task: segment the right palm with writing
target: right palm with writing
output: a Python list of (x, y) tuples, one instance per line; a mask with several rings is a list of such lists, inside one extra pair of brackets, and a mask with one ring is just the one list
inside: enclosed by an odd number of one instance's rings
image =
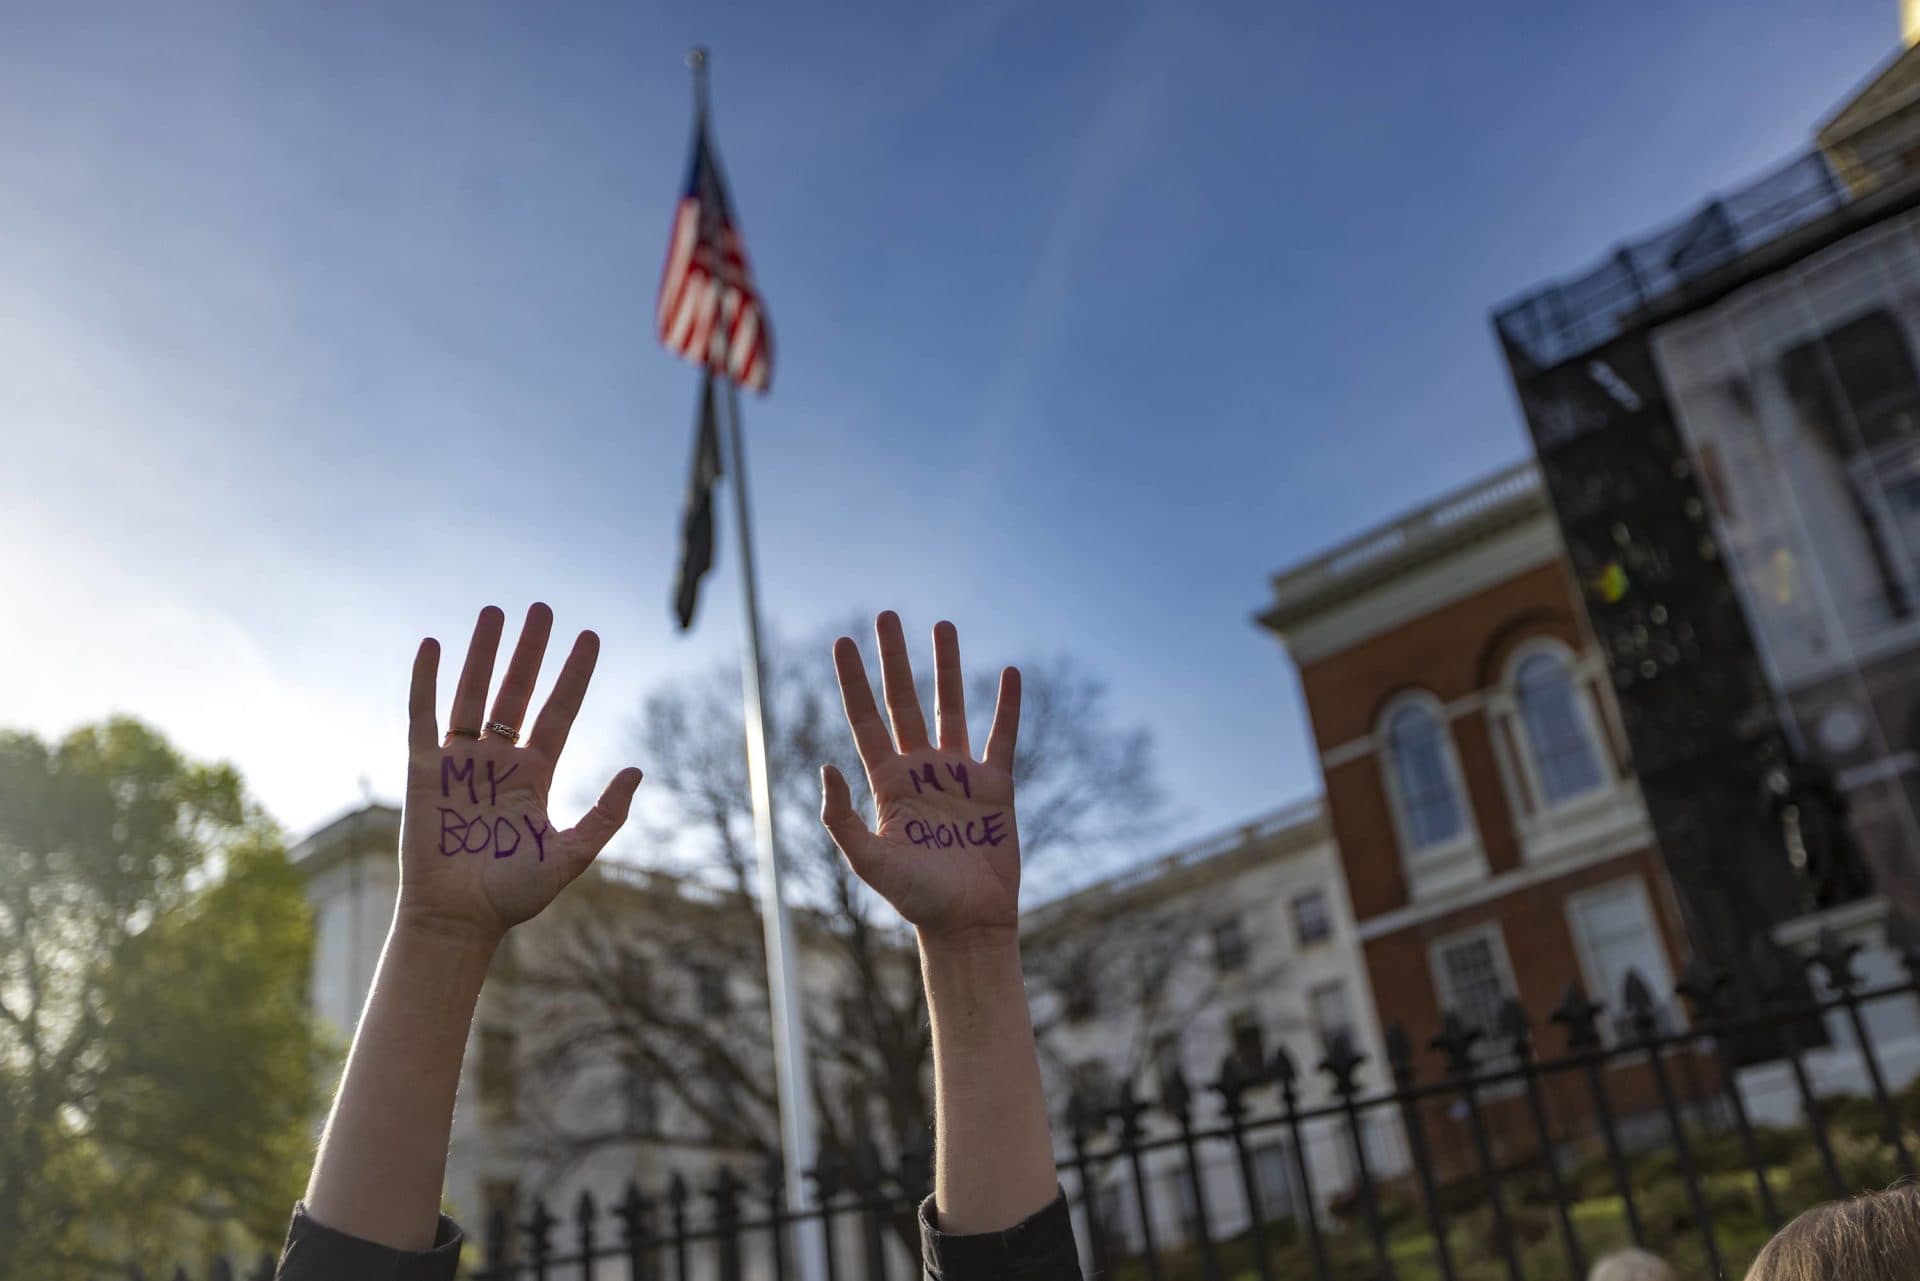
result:
[(846, 779), (831, 765), (823, 767), (823, 821), (856, 873), (927, 938), (960, 941), (972, 936), (1011, 935), (1017, 926), (1020, 861), (1012, 772), (1020, 702), (1019, 672), (1011, 667), (1002, 672), (995, 715), (983, 760), (970, 756), (956, 628), (944, 621), (934, 628), (937, 743), (931, 741), (915, 689), (901, 622), (890, 610), (876, 619), (885, 700), (894, 727), (891, 736), (876, 706), (857, 645), (845, 636), (835, 643), (834, 658), (846, 713), (878, 809), (879, 832), (870, 831), (853, 806)]

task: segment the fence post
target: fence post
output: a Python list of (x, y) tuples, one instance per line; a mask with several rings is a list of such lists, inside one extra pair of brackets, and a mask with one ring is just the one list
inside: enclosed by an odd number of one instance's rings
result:
[(630, 1281), (652, 1281), (657, 1274), (650, 1242), (653, 1201), (644, 1194), (636, 1181), (629, 1179), (622, 1200), (616, 1211), (622, 1225), (623, 1244), (627, 1255)]
[(1172, 1116), (1179, 1130), (1189, 1188), (1193, 1201), (1195, 1223), (1201, 1254), (1203, 1277), (1208, 1281), (1221, 1281), (1220, 1266), (1212, 1234), (1191, 1119), (1192, 1092), (1181, 1070), (1176, 1069), (1164, 1086), (1161, 1102), (1162, 1109)]
[[(1794, 1030), (1794, 1017), (1780, 1017), (1778, 1027), (1787, 1052), (1786, 1057), (1801, 1100), (1809, 1134), (1813, 1138), (1834, 1198), (1847, 1195), (1847, 1185), (1840, 1172), (1825, 1124), (1824, 1110), (1815, 1094), (1803, 1060), (1798, 1036)], [(1750, 948), (1749, 968), (1761, 1001), (1777, 1004), (1789, 1016), (1786, 978), (1778, 956), (1769, 940), (1757, 935)]]
[(1494, 1234), (1512, 1281), (1525, 1281), (1518, 1261), (1513, 1234), (1501, 1194), (1499, 1175), (1491, 1150), (1475, 1088), (1474, 1045), (1482, 1039), (1482, 1031), (1466, 1023), (1450, 1008), (1444, 1015), (1442, 1033), (1431, 1042), (1431, 1047), (1443, 1052), (1464, 1104), (1470, 1133), (1494, 1218)]
[(1920, 922), (1916, 922), (1902, 911), (1895, 909), (1891, 915), (1885, 928), (1886, 943), (1898, 953), (1911, 981), (1920, 986)]
[(837, 1281), (837, 1261), (832, 1206), (833, 1199), (840, 1189), (843, 1164), (837, 1152), (830, 1149), (823, 1153), (807, 1176), (814, 1184), (821, 1218), (823, 1259), (826, 1281)]
[(1109, 1270), (1105, 1238), (1106, 1225), (1102, 1222), (1097, 1180), (1090, 1174), (1090, 1161), (1087, 1151), (1088, 1137), (1099, 1111), (1076, 1089), (1070, 1096), (1066, 1116), (1066, 1124), (1073, 1155), (1072, 1163), (1076, 1171), (1095, 1275), (1106, 1276)]
[(740, 1281), (742, 1273), (742, 1257), (739, 1223), (740, 1219), (739, 1198), (743, 1185), (730, 1167), (723, 1165), (709, 1194), (714, 1203), (714, 1228), (717, 1248), (719, 1281)]
[(1539, 1137), (1541, 1160), (1547, 1175), (1556, 1215), (1573, 1276), (1582, 1276), (1586, 1270), (1586, 1260), (1570, 1215), (1568, 1194), (1560, 1171), (1549, 1121), (1535, 1063), (1530, 1022), (1523, 1007), (1514, 999), (1508, 997), (1500, 1013), (1500, 1029), (1520, 1064), (1530, 1115)]
[(1439, 1201), (1422, 1121), (1414, 1093), (1415, 1084), (1411, 1041), (1402, 1023), (1394, 1019), (1385, 1032), (1385, 1046), (1392, 1080), (1421, 1190), (1426, 1217), (1443, 1281), (1454, 1281), (1455, 1272), (1444, 1219)]
[(864, 1138), (856, 1149), (853, 1174), (856, 1194), (861, 1205), (860, 1224), (865, 1253), (867, 1281), (885, 1281), (888, 1271), (885, 1254), (886, 1206), (879, 1160), (873, 1144)]
[(1695, 1221), (1699, 1228), (1711, 1274), (1718, 1276), (1725, 1271), (1720, 1255), (1711, 1213), (1661, 1053), (1658, 1028), (1651, 991), (1636, 969), (1629, 969), (1624, 986), (1625, 1003), (1636, 1035), (1647, 1054)]
[(1213, 1088), (1220, 1096), (1223, 1111), (1228, 1121), (1249, 1218), (1249, 1236), (1258, 1281), (1272, 1281), (1271, 1265), (1266, 1244), (1265, 1217), (1255, 1169), (1246, 1140), (1244, 1095), (1252, 1080), (1242, 1056), (1236, 1051), (1226, 1055)]
[(1591, 1002), (1581, 985), (1576, 982), (1568, 985), (1559, 1004), (1548, 1018), (1565, 1029), (1567, 1056), (1580, 1059), (1600, 1126), (1616, 1193), (1620, 1196), (1634, 1244), (1643, 1249), (1648, 1246), (1648, 1238), (1633, 1195), (1633, 1183), (1620, 1141), (1601, 1067), (1604, 1054), (1597, 1021), (1604, 1008)]
[(597, 1206), (590, 1192), (583, 1189), (576, 1203), (574, 1215), (577, 1235), (577, 1251), (580, 1261), (580, 1281), (593, 1281), (595, 1270), (595, 1221), (597, 1217)]
[(783, 1158), (777, 1153), (769, 1156), (763, 1166), (762, 1174), (764, 1197), (769, 1213), (769, 1235), (773, 1281), (785, 1281), (788, 1246), (786, 1227), (785, 1173)]
[(1328, 1281), (1330, 1274), (1328, 1259), (1318, 1222), (1317, 1204), (1305, 1151), (1297, 1094), (1298, 1070), (1282, 1044), (1277, 1046), (1269, 1062), (1268, 1071), (1280, 1090), (1295, 1171), (1299, 1178), (1308, 1239), (1318, 1281)]
[(511, 1242), (512, 1227), (507, 1207), (496, 1205), (486, 1215), (483, 1249), (482, 1281), (508, 1281), (510, 1274), (507, 1260)]
[(925, 1131), (916, 1131), (901, 1152), (895, 1172), (895, 1180), (905, 1201), (905, 1207), (912, 1217), (914, 1225), (911, 1275), (919, 1276), (924, 1263), (920, 1251), (919, 1214), (921, 1206), (932, 1191), (932, 1153), (930, 1137)]
[(1397, 1275), (1392, 1262), (1366, 1147), (1364, 1128), (1357, 1103), (1357, 1069), (1366, 1060), (1353, 1048), (1349, 1037), (1337, 1035), (1329, 1041), (1319, 1069), (1331, 1076), (1345, 1116), (1352, 1146), (1363, 1213), (1374, 1248), (1381, 1276), (1390, 1281)]
[(1151, 1281), (1162, 1281), (1141, 1152), (1138, 1147), (1141, 1134), (1139, 1119), (1147, 1106), (1135, 1096), (1132, 1083), (1128, 1082), (1123, 1088), (1119, 1101), (1109, 1112), (1120, 1123), (1119, 1140), (1133, 1179), (1137, 1212), (1140, 1218), (1146, 1274)]
[(531, 1216), (523, 1228), (528, 1238), (534, 1281), (546, 1281), (551, 1251), (550, 1233), (557, 1220), (550, 1214), (542, 1199), (536, 1198), (533, 1203)]
[(667, 1198), (677, 1281), (688, 1281), (690, 1274), (687, 1209), (690, 1193), (684, 1177), (677, 1171), (671, 1177), (667, 1192)]
[(1737, 1069), (1719, 1028), (1722, 1011), (1718, 995), (1726, 986), (1726, 978), (1707, 963), (1703, 957), (1695, 956), (1675, 990), (1691, 1005), (1697, 1029), (1703, 1030), (1712, 1043), (1724, 1084), (1723, 1095), (1733, 1116), (1745, 1156), (1754, 1176), (1758, 1195), (1770, 1229), (1778, 1230), (1782, 1220), (1737, 1081)]
[(1874, 1098), (1881, 1114), (1883, 1136), (1895, 1153), (1901, 1172), (1910, 1178), (1915, 1174), (1915, 1168), (1904, 1139), (1900, 1117), (1887, 1089), (1878, 1058), (1859, 1008), (1858, 990), (1861, 980), (1853, 965), (1854, 959), (1861, 950), (1860, 944), (1848, 944), (1829, 928), (1823, 927), (1819, 932), (1817, 949), (1808, 962), (1809, 967), (1818, 966), (1826, 971), (1829, 985), (1838, 993), (1853, 1031)]

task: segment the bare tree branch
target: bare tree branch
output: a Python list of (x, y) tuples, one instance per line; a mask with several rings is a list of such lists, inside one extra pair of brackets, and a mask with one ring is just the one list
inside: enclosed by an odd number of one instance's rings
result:
[[(648, 906), (608, 893), (595, 911), (578, 913), (555, 957), (524, 976), (531, 989), (552, 988), (562, 999), (541, 998), (529, 1068), (549, 1079), (590, 1072), (613, 1077), (645, 1071), (672, 1102), (674, 1142), (771, 1154), (780, 1146), (764, 953), (737, 670), (730, 664), (646, 698), (635, 733), (651, 787), (668, 799), (671, 822), (661, 834), (662, 868), (712, 892), (708, 901)], [(864, 1141), (895, 1151), (925, 1143), (931, 1115), (927, 1017), (913, 940), (850, 871), (818, 822), (818, 766), (832, 761), (853, 781), (863, 778), (843, 721), (829, 659), (829, 638), (798, 646), (774, 642), (766, 652), (772, 733), (769, 751), (783, 871), (814, 999), (807, 1012), (823, 1151), (851, 1161)], [(1162, 806), (1146, 732), (1111, 728), (1108, 692), (1068, 658), (1025, 663), (1019, 813), (1027, 873), (1056, 859), (1081, 867), (1102, 851), (1153, 839)], [(637, 1133), (611, 1112), (599, 1128), (562, 1116), (541, 1117), (535, 1128), (550, 1160), (568, 1161)], [(738, 1001), (724, 1016), (698, 1007), (701, 974), (727, 973)], [(975, 673), (968, 705), (984, 717), (993, 707), (993, 672)]]

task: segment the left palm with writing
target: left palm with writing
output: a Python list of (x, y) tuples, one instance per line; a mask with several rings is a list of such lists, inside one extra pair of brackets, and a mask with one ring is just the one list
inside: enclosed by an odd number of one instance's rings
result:
[(410, 702), (408, 786), (403, 824), (400, 911), (418, 918), (495, 937), (538, 913), (590, 864), (626, 819), (641, 771), (630, 768), (617, 773), (595, 806), (572, 827), (556, 827), (547, 811), (553, 771), (584, 697), (599, 651), (593, 632), (580, 633), (540, 714), (519, 745), (515, 739), (527, 712), (553, 623), (550, 609), (538, 603), (531, 608), (489, 715), (482, 719), (505, 616), (491, 605), (480, 614), (456, 689), (446, 735), (440, 735), (435, 714), (438, 642), (424, 640), (415, 661)]

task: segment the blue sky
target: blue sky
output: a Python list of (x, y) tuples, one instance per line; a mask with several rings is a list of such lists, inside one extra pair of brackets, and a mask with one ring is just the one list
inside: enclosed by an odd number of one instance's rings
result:
[(1289, 663), (1249, 621), (1273, 570), (1525, 453), (1525, 438), (1486, 318), (1491, 306), (1789, 155), (1898, 42), (1894, 0), (1594, 5), (1098, 4), (843, 5), (339, 4), (7, 5), (0, 54), (0, 722), (51, 733), (116, 710), (152, 719), (194, 752), (235, 759), (282, 821), (299, 830), (400, 781), (402, 684), (417, 636), (462, 637), (479, 602), (552, 601), (561, 622), (603, 632), (603, 674), (561, 782), (576, 797), (615, 766), (641, 693), (736, 652), (731, 529), (696, 633), (675, 636), (667, 606), (696, 379), (651, 337), (652, 301), (689, 132), (685, 47), (713, 44), (718, 136), (779, 344), (774, 394), (747, 403), (766, 612), (790, 633), (889, 604), (918, 632), (950, 615), (975, 664), (1067, 651), (1110, 681), (1120, 717), (1152, 727), (1181, 837), (1228, 825), (1315, 789), (1319, 780)]

